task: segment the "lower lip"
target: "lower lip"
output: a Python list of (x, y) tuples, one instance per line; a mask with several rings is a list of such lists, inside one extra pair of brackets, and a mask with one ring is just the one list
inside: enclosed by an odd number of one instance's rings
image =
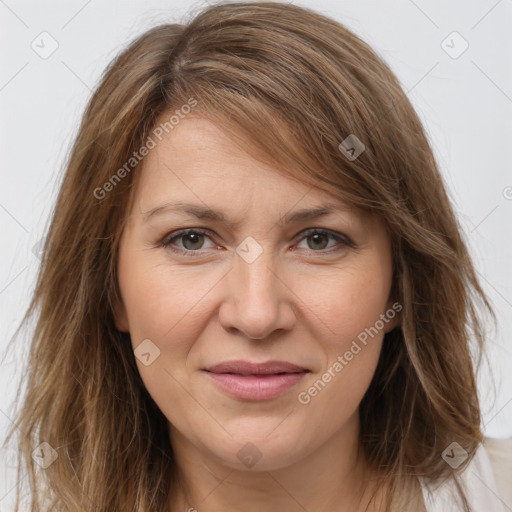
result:
[(297, 384), (304, 376), (308, 372), (267, 375), (255, 376), (257, 375), (245, 376), (236, 374), (222, 373), (214, 373), (206, 371), (206, 373), (215, 381), (217, 385), (229, 394), (237, 398), (248, 400), (268, 400), (279, 396)]

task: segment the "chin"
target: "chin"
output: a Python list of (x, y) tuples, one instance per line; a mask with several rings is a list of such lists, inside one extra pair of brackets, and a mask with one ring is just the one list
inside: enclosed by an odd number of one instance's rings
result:
[(307, 443), (298, 431), (296, 437), (290, 431), (267, 434), (278, 425), (274, 420), (273, 425), (268, 429), (262, 429), (256, 434), (250, 435), (245, 432), (238, 434), (232, 433), (233, 437), (228, 440), (224, 439), (210, 447), (205, 443), (206, 449), (211, 449), (212, 455), (218, 459), (219, 463), (238, 471), (273, 471), (285, 468), (295, 463), (307, 454), (307, 446), (302, 447), (300, 443)]

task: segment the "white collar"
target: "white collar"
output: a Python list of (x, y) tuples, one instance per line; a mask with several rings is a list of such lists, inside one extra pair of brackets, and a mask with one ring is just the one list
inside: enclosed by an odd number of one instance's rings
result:
[[(506, 512), (507, 510), (498, 490), (496, 482), (489, 457), (483, 445), (480, 443), (473, 459), (460, 476), (461, 483), (466, 493), (472, 512)], [(456, 487), (452, 481), (446, 481), (439, 484), (430, 484), (425, 479), (419, 478), (427, 512), (453, 512), (462, 510)], [(448, 455), (454, 455), (454, 451), (448, 449)], [(447, 457), (445, 461), (451, 462)]]

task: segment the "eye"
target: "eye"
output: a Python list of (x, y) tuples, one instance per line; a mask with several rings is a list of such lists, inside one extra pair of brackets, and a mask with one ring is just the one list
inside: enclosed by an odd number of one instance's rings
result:
[[(203, 246), (205, 237), (210, 238), (205, 230), (197, 229), (189, 229), (187, 230), (181, 231), (175, 234), (171, 237), (167, 237), (161, 242), (161, 246), (169, 249), (175, 252), (184, 253), (191, 253), (198, 252), (198, 249), (204, 248)], [(182, 240), (183, 247), (175, 247), (173, 242), (180, 239)]]
[[(174, 252), (190, 256), (202, 255), (200, 249), (204, 249), (205, 239), (211, 239), (208, 231), (197, 228), (193, 228), (172, 233), (161, 241), (159, 245)], [(300, 243), (305, 240), (307, 245), (306, 250), (312, 252), (317, 252), (321, 253), (337, 251), (349, 247), (353, 248), (354, 245), (349, 238), (342, 234), (322, 229), (318, 229), (312, 228), (302, 233), (302, 237), (297, 247), (301, 250)], [(334, 240), (336, 243), (329, 245), (329, 239)], [(175, 241), (181, 241), (181, 244), (175, 244)], [(211, 247), (219, 247), (212, 243)], [(334, 251), (332, 249), (334, 245)]]
[(339, 233), (332, 232), (328, 230), (318, 229), (311, 229), (303, 233), (302, 240), (306, 241), (307, 250), (315, 252), (323, 251), (328, 252), (333, 252), (330, 250), (325, 251), (325, 249), (331, 249), (333, 246), (336, 247), (336, 242), (329, 247), (327, 247), (329, 243), (329, 238), (337, 242), (340, 247), (335, 248), (335, 250), (339, 250), (345, 247), (354, 247), (354, 245), (348, 237)]

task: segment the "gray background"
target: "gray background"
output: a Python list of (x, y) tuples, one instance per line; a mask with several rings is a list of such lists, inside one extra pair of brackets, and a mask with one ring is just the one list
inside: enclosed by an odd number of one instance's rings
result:
[[(318, 0), (293, 3), (310, 7), (339, 20), (365, 39), (389, 64), (398, 76), (426, 127), (484, 285), (497, 311), (498, 330), (490, 328), (488, 349), (490, 369), (484, 367), (479, 378), (486, 436), (512, 437), (512, 239), (511, 235), (512, 203), (512, 0), (451, 1), (401, 0), (370, 1)], [(208, 2), (81, 0), (44, 2), (0, 0), (0, 48), (2, 63), (0, 70), (0, 133), (1, 155), (0, 220), (2, 239), (0, 254), (0, 349), (2, 353), (0, 376), (0, 437), (10, 424), (17, 381), (28, 340), (24, 336), (14, 351), (5, 349), (27, 305), (39, 260), (33, 249), (42, 237), (55, 199), (65, 158), (87, 100), (108, 62), (132, 39), (156, 23), (180, 21), (187, 12), (195, 12)], [(9, 510), (12, 499), (12, 452), (0, 452), (0, 511)], [(44, 54), (59, 44), (52, 55)]]

